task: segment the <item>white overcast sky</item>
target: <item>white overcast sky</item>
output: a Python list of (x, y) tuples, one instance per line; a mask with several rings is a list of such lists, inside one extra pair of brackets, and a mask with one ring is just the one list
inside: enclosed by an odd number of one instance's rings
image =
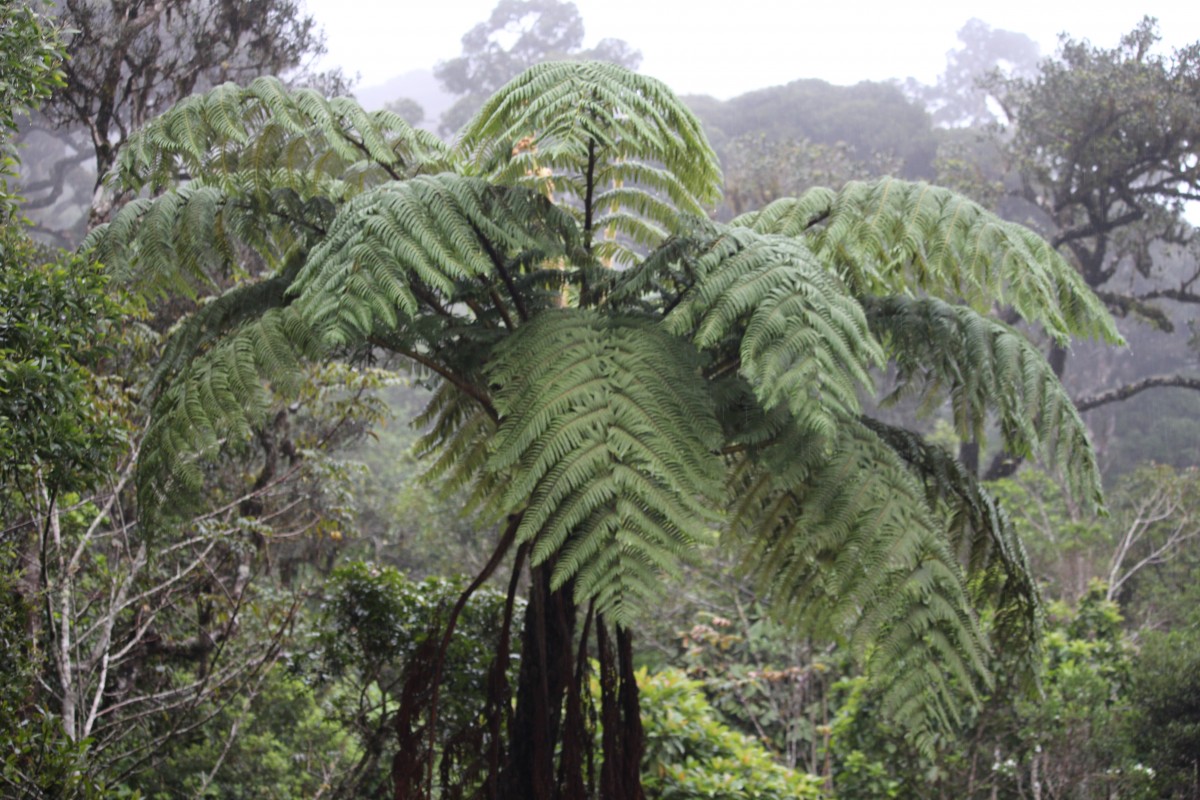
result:
[[(575, 0), (586, 29), (585, 47), (605, 37), (622, 38), (643, 53), (641, 72), (661, 79), (678, 93), (706, 93), (722, 98), (811, 76), (842, 84), (910, 76), (931, 84), (944, 66), (946, 52), (957, 46), (956, 32), (973, 16), (994, 27), (1022, 32), (1040, 42), (1044, 56), (1052, 52), (1061, 31), (1110, 48), (1147, 13), (1158, 18), (1164, 43), (1174, 48), (1200, 39), (1200, 3), (1195, 0), (1157, 0), (1139, 5), (1111, 0), (1061, 2), (1029, 0), (913, 2), (866, 0), (773, 1), (769, 0)], [(461, 52), (461, 37), (470, 27), (486, 19), (497, 0), (305, 0), (309, 12), (325, 30), (329, 53), (318, 65), (324, 68), (339, 66), (349, 75), (360, 74), (362, 87), (373, 86), (410, 70), (428, 68)]]

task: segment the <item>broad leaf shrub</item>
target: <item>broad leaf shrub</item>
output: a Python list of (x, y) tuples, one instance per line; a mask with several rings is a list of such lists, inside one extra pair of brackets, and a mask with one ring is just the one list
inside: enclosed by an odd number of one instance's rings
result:
[(742, 800), (747, 797), (762, 800), (787, 800), (823, 797), (821, 778), (807, 773), (790, 770), (776, 762), (762, 744), (724, 724), (706, 699), (701, 682), (689, 679), (681, 670), (669, 669), (652, 675), (645, 671), (638, 672), (638, 681), (646, 740), (643, 775), (646, 797), (664, 800)]

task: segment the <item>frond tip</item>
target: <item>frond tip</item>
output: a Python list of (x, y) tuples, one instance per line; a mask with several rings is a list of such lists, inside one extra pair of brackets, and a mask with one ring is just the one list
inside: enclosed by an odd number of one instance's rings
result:
[(682, 215), (704, 215), (704, 205), (714, 203), (720, 195), (721, 172), (698, 119), (662, 82), (613, 64), (598, 62), (546, 62), (526, 70), (497, 92), (467, 125), (458, 149), (473, 169), (501, 184), (525, 186), (566, 200), (564, 207), (576, 209), (584, 237), (600, 259), (634, 264), (641, 258), (634, 246), (653, 247), (677, 229)]

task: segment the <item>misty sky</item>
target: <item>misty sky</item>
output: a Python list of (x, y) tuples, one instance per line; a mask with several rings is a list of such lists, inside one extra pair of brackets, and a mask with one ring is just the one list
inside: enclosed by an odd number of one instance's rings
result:
[[(622, 38), (643, 52), (642, 72), (663, 80), (678, 93), (707, 93), (722, 98), (808, 76), (842, 84), (911, 76), (930, 84), (944, 68), (946, 52), (957, 45), (956, 32), (973, 16), (995, 27), (1024, 32), (1042, 44), (1043, 53), (1052, 53), (1060, 31), (1110, 48), (1147, 13), (1158, 18), (1165, 44), (1177, 47), (1200, 39), (1200, 3), (1184, 0), (1158, 1), (1142, 4), (1021, 0), (907, 3), (854, 0), (824, 0), (820, 3), (743, 0), (704, 3), (673, 0), (575, 0), (585, 24), (587, 47), (604, 37)], [(488, 16), (496, 0), (428, 0), (420, 4), (396, 0), (305, 0), (309, 11), (325, 29), (329, 53), (319, 67), (341, 66), (348, 75), (361, 74), (360, 86), (367, 87), (412, 70), (428, 68), (461, 52), (461, 35)]]

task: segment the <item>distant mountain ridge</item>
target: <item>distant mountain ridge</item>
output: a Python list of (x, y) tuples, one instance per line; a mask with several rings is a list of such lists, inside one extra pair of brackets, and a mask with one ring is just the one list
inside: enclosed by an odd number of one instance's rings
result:
[(392, 78), (380, 84), (355, 88), (353, 94), (366, 110), (377, 110), (390, 102), (402, 97), (410, 98), (420, 104), (426, 115), (419, 126), (431, 131), (436, 131), (439, 119), (444, 111), (453, 103), (456, 98), (443, 90), (430, 69), (419, 69), (407, 72)]

